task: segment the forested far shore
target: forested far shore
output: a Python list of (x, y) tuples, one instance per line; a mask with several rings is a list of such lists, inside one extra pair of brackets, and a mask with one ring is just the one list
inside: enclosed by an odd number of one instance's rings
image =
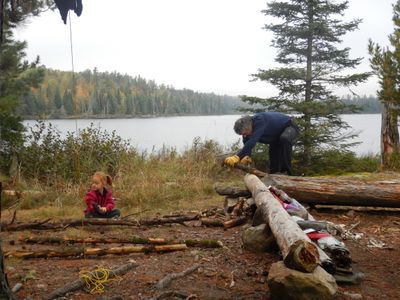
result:
[[(120, 118), (193, 115), (211, 115), (234, 114), (240, 113), (239, 108), (248, 107), (238, 96), (218, 95), (211, 93), (202, 93), (187, 89), (178, 90), (171, 86), (159, 84), (152, 80), (147, 80), (139, 76), (133, 77), (129, 75), (123, 75), (116, 72), (99, 72), (95, 69), (76, 73), (49, 69), (45, 69), (45, 76), (42, 84), (38, 88), (33, 88), (21, 98), (17, 113), (24, 119), (50, 118), (57, 119), (82, 118)], [(340, 99), (347, 104), (356, 104), (360, 109), (359, 113), (381, 113), (381, 104), (375, 96), (352, 96), (348, 95)]]
[(95, 69), (76, 73), (56, 70), (46, 69), (43, 83), (37, 88), (32, 88), (27, 94), (22, 97), (17, 113), (25, 119), (41, 117), (52, 118), (67, 118), (76, 117), (83, 118), (126, 117), (188, 115), (196, 115), (229, 114), (238, 113), (236, 109), (247, 105), (242, 102), (239, 97), (224, 95), (217, 95), (213, 93), (202, 93), (187, 89), (180, 90), (163, 84), (159, 85), (154, 80), (147, 80), (139, 76), (134, 77), (113, 72), (99, 72)]
[(356, 105), (359, 109), (358, 113), (366, 114), (371, 113), (381, 113), (382, 111), (382, 103), (378, 100), (377, 96), (369, 95), (370, 96), (364, 95), (361, 96), (357, 95), (347, 95), (342, 97), (341, 96), (341, 101), (348, 105)]

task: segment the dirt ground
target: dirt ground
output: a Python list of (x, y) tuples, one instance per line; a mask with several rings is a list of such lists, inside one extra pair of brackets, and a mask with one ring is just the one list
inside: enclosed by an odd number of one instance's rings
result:
[[(269, 299), (267, 281), (268, 271), (272, 263), (280, 259), (278, 253), (252, 253), (242, 249), (240, 235), (244, 227), (240, 226), (225, 230), (220, 227), (204, 227), (197, 221), (190, 221), (183, 225), (179, 224), (134, 228), (89, 226), (57, 232), (42, 231), (2, 232), (1, 238), (5, 252), (12, 249), (34, 249), (66, 246), (24, 244), (17, 239), (21, 236), (57, 236), (128, 237), (134, 235), (145, 237), (156, 237), (179, 240), (189, 239), (220, 240), (224, 246), (216, 249), (190, 248), (184, 251), (165, 253), (141, 253), (125, 255), (108, 255), (99, 257), (59, 259), (29, 259), (23, 260), (12, 258), (6, 259), (6, 271), (11, 287), (20, 281), (24, 286), (15, 294), (20, 299), (41, 299), (56, 289), (79, 278), (79, 271), (83, 269), (92, 269), (98, 266), (112, 268), (126, 264), (130, 260), (135, 260), (139, 266), (114, 280), (105, 283), (105, 293), (92, 295), (83, 290), (69, 294), (61, 299), (106, 299), (117, 295), (125, 299), (149, 299), (153, 297), (160, 299)], [(357, 285), (339, 285), (338, 299), (400, 299), (400, 213), (327, 210), (314, 210), (310, 213), (318, 220), (325, 220), (344, 225), (349, 228), (358, 223), (352, 230), (353, 233), (362, 233), (361, 239), (344, 241), (351, 253), (354, 269), (365, 274), (364, 279)], [(156, 289), (156, 283), (170, 273), (181, 272), (196, 264), (202, 265), (197, 271), (182, 278), (174, 280), (168, 288), (162, 290)], [(175, 296), (167, 296), (166, 290), (176, 292)], [(368, 247), (372, 240), (375, 247)], [(382, 248), (378, 247), (382, 242), (386, 245)]]

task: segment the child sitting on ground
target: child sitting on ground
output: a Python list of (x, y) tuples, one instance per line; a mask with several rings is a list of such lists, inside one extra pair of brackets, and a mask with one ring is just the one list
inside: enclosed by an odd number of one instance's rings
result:
[(85, 218), (117, 218), (120, 216), (120, 212), (118, 209), (114, 209), (115, 205), (111, 189), (107, 188), (112, 186), (112, 181), (111, 177), (103, 172), (96, 172), (93, 176), (90, 190), (85, 194), (85, 200), (87, 207), (84, 212), (85, 214)]

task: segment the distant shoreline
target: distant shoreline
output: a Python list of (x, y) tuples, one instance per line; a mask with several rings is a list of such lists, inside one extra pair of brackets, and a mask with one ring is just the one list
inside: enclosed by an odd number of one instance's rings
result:
[[(48, 120), (72, 120), (79, 119), (77, 120), (97, 119), (101, 120), (102, 119), (145, 119), (165, 117), (173, 117), (202, 116), (213, 116), (236, 115), (243, 115), (246, 113), (241, 113), (236, 113), (214, 114), (175, 114), (161, 115), (163, 114), (157, 115), (134, 115), (136, 116), (128, 115), (120, 115), (98, 116), (95, 115), (91, 116), (70, 116), (66, 117), (44, 116), (25, 116), (21, 117), (23, 121)], [(344, 113), (343, 115), (373, 115), (380, 114), (382, 113)]]

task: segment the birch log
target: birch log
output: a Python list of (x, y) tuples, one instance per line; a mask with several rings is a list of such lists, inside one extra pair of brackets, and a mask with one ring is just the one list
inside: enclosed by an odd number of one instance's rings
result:
[(272, 194), (257, 176), (248, 173), (244, 178), (245, 184), (252, 194), (257, 206), (261, 211), (268, 223), (273, 234), (282, 253), (286, 267), (309, 273), (313, 272), (319, 263), (319, 254), (317, 248), (300, 228), (297, 224), (284, 209), (281, 204)]

